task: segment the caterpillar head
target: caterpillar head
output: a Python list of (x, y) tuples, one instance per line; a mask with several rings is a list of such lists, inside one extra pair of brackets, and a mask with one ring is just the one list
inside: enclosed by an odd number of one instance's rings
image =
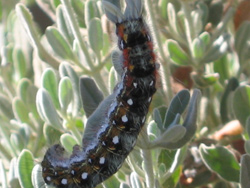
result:
[(124, 14), (122, 12), (118, 5), (117, 7), (106, 0), (102, 1), (105, 11), (107, 18), (116, 24), (116, 33), (118, 37), (118, 45), (121, 51), (122, 50), (128, 48), (128, 49), (134, 47), (135, 45), (139, 45), (151, 40), (151, 37), (148, 31), (148, 29), (142, 18), (142, 12), (143, 6), (141, 0), (126, 0), (127, 7), (126, 8)]

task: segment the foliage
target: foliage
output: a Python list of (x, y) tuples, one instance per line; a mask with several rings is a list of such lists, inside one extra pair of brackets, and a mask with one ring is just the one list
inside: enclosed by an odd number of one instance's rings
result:
[[(239, 20), (237, 15), (244, 15), (240, 8), (234, 13), (240, 2), (227, 2), (220, 0), (145, 0), (145, 16), (153, 33), (156, 51), (160, 65), (161, 83), (154, 97), (152, 107), (145, 127), (139, 137), (135, 148), (129, 156), (120, 171), (97, 187), (122, 188), (157, 187), (161, 188), (184, 187), (237, 187), (248, 188), (250, 184), (249, 178), (250, 160), (250, 90), (249, 85), (250, 71), (250, 45), (250, 22)], [(120, 72), (117, 52), (113, 48), (115, 28), (105, 17), (100, 0), (41, 0), (33, 1), (5, 0), (0, 3), (2, 9), (0, 13), (1, 25), (0, 104), (0, 179), (1, 187), (22, 187), (27, 188), (43, 186), (40, 163), (47, 148), (55, 143), (60, 143), (70, 153), (74, 144), (81, 144), (82, 137), (88, 117), (93, 113), (102, 100), (110, 94), (120, 78)], [(38, 6), (49, 16), (46, 23), (38, 20), (46, 15), (36, 15)], [(118, 1), (108, 0), (119, 6)]]

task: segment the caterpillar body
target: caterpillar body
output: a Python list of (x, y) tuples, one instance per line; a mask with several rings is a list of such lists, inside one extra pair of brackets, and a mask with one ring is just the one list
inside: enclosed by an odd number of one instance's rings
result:
[[(122, 60), (123, 66), (122, 81), (118, 83), (112, 95), (108, 97), (109, 105), (101, 125), (99, 125), (99, 130), (92, 130), (92, 139), (84, 135), (83, 140), (83, 146), (74, 146), (73, 153), (68, 157), (63, 147), (59, 145), (55, 145), (48, 149), (42, 162), (42, 175), (46, 184), (54, 186), (58, 188), (91, 188), (102, 182), (117, 172), (122, 165), (127, 156), (133, 148), (141, 129), (145, 122), (151, 100), (153, 95), (156, 91), (156, 80), (157, 74), (156, 61), (156, 57), (153, 51), (153, 45), (148, 27), (142, 17), (142, 5), (141, 0), (127, 0), (127, 6), (124, 14), (121, 13), (119, 9), (109, 2), (103, 1), (107, 17), (116, 24), (116, 33), (118, 37), (118, 46), (122, 53)], [(97, 110), (100, 110), (104, 105), (100, 104)], [(86, 128), (91, 129), (91, 127)]]

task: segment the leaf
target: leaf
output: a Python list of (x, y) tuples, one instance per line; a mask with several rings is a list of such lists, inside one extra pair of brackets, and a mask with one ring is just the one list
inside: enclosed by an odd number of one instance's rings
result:
[(84, 12), (85, 18), (85, 22), (87, 26), (88, 26), (91, 20), (95, 17), (96, 17), (100, 18), (100, 14), (99, 10), (95, 1), (87, 1), (85, 4), (85, 14)]
[(71, 47), (64, 37), (57, 28), (53, 27), (48, 27), (45, 32), (45, 34), (47, 38), (47, 40), (51, 46), (53, 50), (61, 59), (68, 60), (74, 60), (75, 58), (75, 56), (73, 52)]
[(98, 106), (103, 99), (103, 95), (101, 91), (98, 88), (93, 79), (86, 77), (82, 77), (80, 80), (80, 88), (83, 105), (84, 110), (87, 116), (88, 118)]
[(235, 40), (235, 48), (238, 54), (241, 66), (243, 66), (243, 64), (249, 62), (250, 54), (249, 56), (250, 44), (249, 46), (250, 38), (250, 21), (245, 21), (247, 22), (242, 23), (242, 25), (241, 25), (236, 33)]
[(23, 122), (28, 123), (29, 121), (29, 112), (26, 105), (25, 106), (24, 102), (16, 97), (15, 97), (13, 101), (13, 111), (15, 115), (16, 120), (17, 119), (21, 122)]
[(59, 130), (62, 129), (62, 126), (60, 122), (60, 119), (52, 102), (52, 100), (50, 96), (46, 90), (42, 88), (40, 88), (37, 93), (36, 106), (37, 106), (38, 112), (42, 119), (55, 128)]
[(44, 89), (46, 89), (50, 96), (52, 100), (54, 105), (55, 105), (56, 109), (60, 109), (60, 107), (58, 97), (58, 87), (56, 75), (53, 69), (49, 68), (47, 69), (43, 72), (42, 79), (42, 85)]
[(74, 137), (71, 135), (67, 133), (66, 133), (62, 135), (61, 134), (60, 141), (65, 149), (70, 153), (72, 153), (73, 149), (74, 146), (78, 144)]
[(188, 55), (186, 53), (179, 45), (176, 41), (172, 40), (168, 40), (167, 42), (167, 46), (171, 60), (175, 63), (180, 66), (186, 66), (190, 65), (190, 61), (191, 62)]
[(200, 90), (196, 89), (194, 89), (192, 97), (189, 103), (189, 105), (186, 117), (183, 123), (183, 127), (186, 128), (186, 133), (182, 138), (175, 142), (169, 142), (164, 144), (166, 148), (171, 149), (175, 149), (179, 148), (183, 146), (193, 137), (195, 133), (197, 128), (196, 124), (196, 120), (198, 115), (198, 105), (201, 98), (201, 94)]
[(8, 188), (7, 181), (6, 171), (3, 164), (2, 160), (0, 160), (0, 175), (1, 179), (0, 177), (1, 181), (1, 187), (4, 188)]
[(31, 178), (32, 170), (34, 166), (34, 159), (32, 153), (28, 150), (24, 149), (20, 154), (18, 158), (17, 164), (18, 166), (18, 178), (20, 183), (22, 187), (33, 187), (32, 184)]
[(142, 184), (140, 180), (140, 177), (134, 172), (132, 172), (130, 176), (131, 188), (143, 188)]
[(59, 100), (62, 110), (63, 108), (66, 113), (66, 111), (68, 106), (72, 100), (73, 98), (73, 91), (71, 81), (68, 77), (65, 77), (61, 79), (59, 83)]
[(100, 19), (96, 18), (92, 18), (90, 22), (88, 28), (88, 36), (90, 45), (92, 49), (99, 58), (101, 54), (100, 53), (103, 47), (103, 34), (102, 27)]
[(246, 154), (244, 154), (241, 158), (241, 165), (240, 176), (240, 180), (241, 188), (249, 188), (250, 186), (250, 155)]
[(24, 53), (21, 49), (17, 48), (15, 48), (13, 52), (13, 60), (15, 71), (16, 80), (20, 80), (22, 78), (26, 76), (27, 69), (25, 57)]
[(228, 84), (227, 84), (224, 92), (221, 98), (220, 105), (220, 111), (221, 119), (223, 123), (226, 123), (232, 119), (232, 111), (233, 109), (229, 107), (232, 105), (232, 98), (233, 90), (234, 92), (239, 85), (238, 80), (235, 78), (231, 78), (230, 80), (229, 78)]
[(248, 86), (244, 85), (246, 86), (241, 86), (237, 88), (234, 94), (233, 101), (233, 107), (234, 113), (236, 117), (241, 123), (244, 128), (246, 123), (247, 118), (250, 114), (250, 86)]
[(188, 104), (190, 98), (190, 94), (188, 90), (183, 90), (179, 92), (175, 95), (175, 96), (171, 101), (164, 120), (163, 126), (165, 129), (169, 127), (174, 120), (177, 114), (182, 114), (186, 108)]
[(36, 164), (38, 165), (35, 165), (32, 171), (32, 183), (34, 187), (35, 188), (41, 188), (41, 184), (45, 184), (45, 183), (42, 177), (42, 169), (40, 164)]
[(207, 167), (219, 174), (220, 176), (228, 181), (239, 182), (240, 168), (240, 167), (237, 161), (232, 153), (230, 152), (225, 148), (220, 146), (214, 147), (208, 147), (203, 144), (201, 144), (199, 149), (202, 158)]

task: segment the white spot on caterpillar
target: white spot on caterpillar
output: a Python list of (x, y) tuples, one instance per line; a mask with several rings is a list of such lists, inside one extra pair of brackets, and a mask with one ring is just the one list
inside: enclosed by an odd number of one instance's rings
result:
[(66, 185), (68, 183), (67, 180), (68, 179), (62, 179), (61, 182), (61, 184)]
[(92, 160), (90, 159), (87, 160), (89, 161), (87, 162), (92, 163)]
[(71, 174), (74, 175), (75, 173), (75, 171), (73, 170), (71, 170)]
[(128, 122), (128, 119), (126, 115), (123, 115), (122, 118), (122, 122), (124, 122), (124, 123)]
[(151, 102), (152, 97), (149, 97), (148, 102)]
[(100, 164), (104, 164), (105, 162), (105, 158), (103, 157), (101, 157), (99, 161)]
[(56, 175), (57, 175), (57, 172), (53, 173)]
[(119, 138), (120, 137), (116, 136), (112, 138), (114, 139), (111, 141), (115, 144), (119, 143)]
[(86, 179), (87, 179), (88, 174), (89, 173), (85, 172), (84, 173), (83, 172), (81, 176), (83, 180)]
[(51, 181), (51, 177), (49, 176), (47, 176), (46, 179), (47, 181)]
[(128, 99), (127, 102), (129, 105), (133, 105), (133, 100), (132, 99)]
[(137, 88), (138, 83), (137, 85), (136, 81), (134, 84), (133, 82), (134, 87)]
[(149, 85), (152, 86), (154, 82), (155, 81), (151, 81)]
[(142, 123), (144, 123), (146, 118), (145, 115), (142, 120)]

